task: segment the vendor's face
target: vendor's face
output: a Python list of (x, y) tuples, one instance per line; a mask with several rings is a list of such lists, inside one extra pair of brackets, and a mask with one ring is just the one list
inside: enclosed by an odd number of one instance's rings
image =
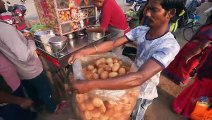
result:
[(0, 14), (6, 12), (5, 3), (1, 0), (0, 1)]
[(144, 10), (144, 16), (146, 16), (148, 24), (148, 26), (153, 27), (159, 27), (165, 25), (163, 24), (167, 24), (168, 21), (169, 23), (170, 18), (166, 10), (162, 8), (162, 7), (159, 1), (155, 0), (149, 0), (147, 5)]
[(103, 6), (104, 0), (93, 0), (93, 3), (96, 7), (100, 7), (99, 8)]

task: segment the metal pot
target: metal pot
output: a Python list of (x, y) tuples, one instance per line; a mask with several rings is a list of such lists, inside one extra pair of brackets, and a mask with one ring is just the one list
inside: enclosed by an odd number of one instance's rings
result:
[(69, 39), (73, 39), (75, 37), (74, 34), (75, 33), (71, 33), (67, 35)]
[(88, 34), (88, 39), (91, 40), (95, 40), (93, 41), (98, 40), (99, 40), (105, 36), (105, 34), (103, 33), (91, 32), (86, 33)]
[(80, 37), (84, 37), (86, 34), (86, 30), (84, 29), (81, 30), (76, 32), (77, 36)]
[(66, 46), (68, 42), (67, 37), (63, 36), (56, 36), (49, 39), (49, 44), (53, 50), (55, 52), (62, 51)]

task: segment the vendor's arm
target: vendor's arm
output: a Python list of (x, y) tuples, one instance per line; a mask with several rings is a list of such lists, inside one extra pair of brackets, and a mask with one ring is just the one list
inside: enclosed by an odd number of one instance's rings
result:
[(83, 49), (78, 52), (74, 54), (69, 57), (68, 63), (72, 64), (74, 61), (76, 59), (86, 55), (90, 55), (99, 53), (103, 53), (109, 51), (110, 51), (115, 48), (122, 45), (123, 44), (124, 44), (128, 41), (126, 37), (120, 37), (120, 38), (114, 41), (110, 40), (111, 41), (106, 41), (102, 43), (95, 46), (90, 47)]
[(94, 89), (100, 89), (115, 90), (126, 89), (134, 87), (139, 86), (164, 68), (164, 66), (159, 63), (153, 58), (152, 58), (147, 61), (147, 62), (143, 64), (137, 72), (133, 72), (125, 75), (116, 77), (103, 80), (82, 81), (78, 81), (73, 84), (75, 89), (78, 90), (79, 93), (84, 93)]
[(31, 100), (24, 98), (12, 95), (2, 91), (0, 91), (0, 104), (4, 103), (13, 104), (19, 105), (21, 107), (25, 109), (30, 108), (32, 106), (33, 102)]
[(68, 63), (71, 64), (75, 61), (74, 60), (83, 56), (88, 55), (94, 54), (101, 53), (105, 52), (110, 51), (115, 48), (122, 45), (123, 44), (124, 44), (129, 41), (135, 41), (135, 39), (141, 34), (137, 34), (136, 30), (137, 31), (141, 29), (140, 28), (141, 27), (136, 28), (127, 33), (127, 35), (119, 38), (116, 40), (114, 41), (110, 40), (112, 41), (106, 41), (96, 46), (87, 48), (85, 49), (83, 49), (78, 52), (74, 54), (69, 57)]
[(36, 49), (36, 48), (35, 44), (33, 40), (28, 40), (17, 30), (16, 29), (16, 28), (9, 25), (6, 25), (5, 28), (4, 33), (2, 40), (7, 47), (15, 54), (20, 61), (25, 61), (29, 60), (34, 53)]
[(114, 12), (112, 8), (109, 7), (111, 6), (106, 5), (108, 6), (104, 6), (101, 14), (102, 18), (101, 17), (100, 27), (88, 28), (87, 29), (88, 32), (105, 32), (107, 30), (108, 26), (109, 25), (111, 20), (111, 16), (113, 13)]
[[(199, 45), (195, 48), (191, 50), (189, 54), (185, 56), (186, 62), (188, 62), (188, 60), (189, 60), (194, 56), (200, 53), (207, 47), (211, 45), (212, 41), (208, 40), (199, 40), (198, 43), (199, 41)], [(195, 41), (197, 41), (196, 39)]]
[[(87, 92), (93, 89), (112, 89), (110, 90), (117, 89), (125, 89), (130, 88), (141, 85), (146, 81), (162, 70), (169, 65), (179, 51), (180, 47), (179, 45), (174, 38), (170, 36), (170, 38), (167, 38), (163, 40), (157, 48), (151, 55), (151, 57), (140, 66), (137, 72), (135, 72), (129, 73), (125, 75), (107, 79), (108, 80), (103, 80), (81, 81), (77, 81), (73, 84), (76, 89), (81, 93)], [(143, 37), (142, 36), (143, 32), (147, 30), (147, 28), (141, 27), (137, 27), (126, 34), (126, 38), (131, 41), (140, 42), (140, 43), (144, 42), (143, 39), (138, 39)]]
[(91, 32), (104, 33), (106, 30), (106, 28), (98, 27), (88, 27), (90, 28), (86, 28), (87, 32)]

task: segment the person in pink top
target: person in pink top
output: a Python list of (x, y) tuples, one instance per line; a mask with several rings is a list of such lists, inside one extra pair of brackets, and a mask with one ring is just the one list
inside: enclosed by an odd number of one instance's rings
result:
[(20, 81), (19, 77), (18, 77), (16, 69), (12, 63), (0, 52), (0, 76), (2, 76), (7, 84), (10, 88), (13, 92), (14, 91), (19, 87), (21, 82)]
[[(123, 11), (119, 5), (117, 4), (115, 0), (92, 0), (93, 4), (101, 11), (100, 20), (100, 25), (99, 27), (95, 27), (87, 28), (87, 31), (90, 32), (103, 32), (108, 31), (113, 34), (112, 35), (111, 40), (115, 40), (120, 37), (124, 36), (124, 34), (128, 32), (130, 29), (127, 22), (126, 17)], [(114, 51), (119, 54), (121, 53), (119, 52), (121, 48), (119, 48)]]
[[(16, 70), (13, 64), (0, 52), (0, 95), (0, 118), (1, 120), (1, 116), (4, 120), (22, 120), (27, 119), (34, 120), (36, 117), (36, 113), (31, 111), (29, 108), (32, 107), (33, 103), (33, 101), (25, 97), (21, 83)], [(8, 88), (9, 88), (9, 90), (5, 89)], [(1, 78), (3, 78), (3, 82), (2, 80)], [(2, 84), (5, 83), (7, 84)]]

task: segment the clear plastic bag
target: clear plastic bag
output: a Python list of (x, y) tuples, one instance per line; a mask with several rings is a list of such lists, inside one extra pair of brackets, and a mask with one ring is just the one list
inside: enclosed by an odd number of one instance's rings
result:
[[(125, 120), (129, 119), (129, 117), (136, 103), (138, 95), (139, 95), (139, 87), (134, 88), (122, 90), (93, 90), (87, 93), (83, 94), (76, 94), (75, 99), (76, 104), (77, 106), (76, 108), (78, 112), (78, 117), (79, 115), (82, 120), (116, 120)], [(106, 53), (104, 54), (94, 55), (83, 57), (80, 59), (81, 63), (79, 65), (79, 60), (77, 60), (77, 66), (75, 62), (73, 65), (73, 70), (76, 77), (81, 78), (85, 78), (85, 76), (78, 76), (80, 75), (84, 75), (82, 69), (79, 69), (80, 65), (82, 65), (81, 68), (84, 68), (91, 64), (96, 60), (102, 58), (109, 58), (114, 57), (123, 62), (124, 66), (130, 68), (132, 64), (132, 62), (128, 57), (111, 53)]]

